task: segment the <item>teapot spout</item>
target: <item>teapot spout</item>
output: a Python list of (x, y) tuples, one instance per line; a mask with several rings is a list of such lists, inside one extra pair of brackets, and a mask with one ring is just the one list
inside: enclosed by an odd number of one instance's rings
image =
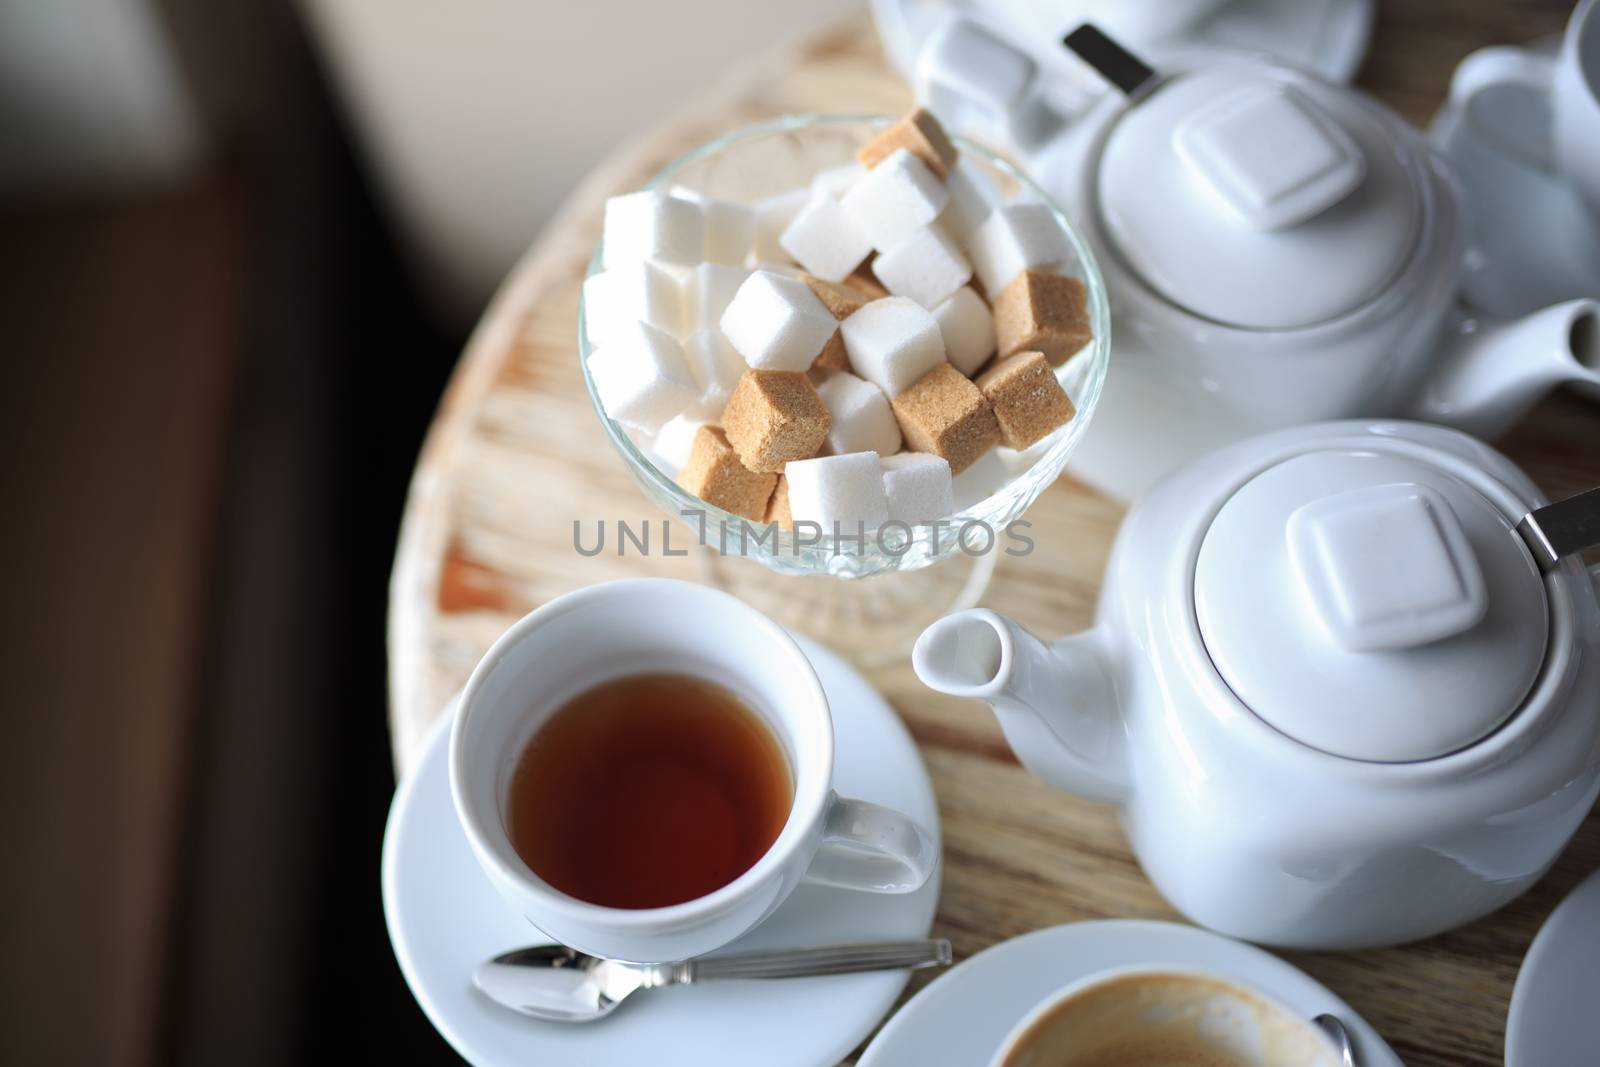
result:
[(917, 639), (912, 659), (917, 676), (934, 691), (989, 701), (1013, 751), (1028, 771), (1066, 791), (1104, 801), (1119, 802), (1127, 793), (1125, 738), (1110, 671), (1098, 631), (1086, 631), (1049, 646), (1009, 618), (984, 608), (955, 613), (934, 623)]
[(1576, 384), (1590, 399), (1600, 399), (1600, 300), (1580, 299), (1551, 306), (1519, 319), (1500, 322), (1467, 322), (1458, 330), (1420, 394), (1414, 414), (1419, 418), (1448, 424), (1489, 440), (1508, 430), (1544, 395), (1561, 384)]

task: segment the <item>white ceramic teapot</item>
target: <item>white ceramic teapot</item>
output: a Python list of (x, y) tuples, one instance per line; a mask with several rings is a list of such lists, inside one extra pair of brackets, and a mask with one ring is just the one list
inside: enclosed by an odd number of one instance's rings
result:
[(1262, 57), (1209, 55), (1159, 76), (1089, 26), (1065, 41), (1117, 87), (1070, 120), (1052, 108), (1032, 60), (975, 24), (956, 18), (931, 35), (918, 59), (918, 94), (958, 128), (988, 130), (1012, 141), (1036, 177), (1077, 218), (1105, 276), (1113, 308), (1113, 356), (1099, 409), (1069, 467), (1077, 477), (1129, 499), (1188, 457), (1263, 430), (1331, 418), (1400, 415), (1446, 422), (1482, 436), (1496, 436), (1556, 384), (1574, 383), (1600, 398), (1600, 303), (1572, 300), (1512, 322), (1491, 323), (1463, 317), (1456, 301), (1464, 253), (1463, 209), (1453, 180), (1416, 130), (1364, 95)]
[(1547, 508), (1536, 487), (1505, 457), (1463, 433), (1421, 423), (1342, 421), (1276, 431), (1226, 447), (1173, 474), (1133, 507), (1117, 539), (1092, 629), (1048, 645), (993, 610), (951, 614), (922, 633), (913, 652), (915, 672), (933, 690), (988, 700), (1023, 766), (1064, 790), (1119, 804), (1132, 846), (1155, 885), (1192, 920), (1230, 935), (1282, 946), (1340, 949), (1427, 937), (1501, 907), (1541, 876), (1589, 811), (1600, 787), (1600, 568), (1588, 573), (1574, 552), (1600, 539), (1600, 489)]

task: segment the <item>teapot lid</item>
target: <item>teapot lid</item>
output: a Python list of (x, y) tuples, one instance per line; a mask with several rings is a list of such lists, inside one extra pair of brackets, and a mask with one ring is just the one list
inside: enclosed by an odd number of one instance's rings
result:
[(1244, 329), (1303, 328), (1335, 318), (1374, 298), (1400, 273), (1417, 240), (1422, 212), (1416, 148), (1380, 110), (1353, 92), (1285, 68), (1250, 63), (1173, 75), (1125, 109), (1108, 132), (1101, 153), (1096, 184), (1100, 220), (1111, 248), (1123, 263), (1168, 300), (1206, 319)]
[(1473, 486), (1440, 467), (1409, 456), (1352, 448), (1307, 452), (1271, 467), (1245, 484), (1221, 507), (1202, 540), (1195, 576), (1195, 610), (1206, 650), (1227, 685), (1258, 717), (1299, 742), (1349, 759), (1388, 762), (1428, 760), (1465, 748), (1491, 733), (1513, 714), (1536, 681), (1548, 640), (1548, 608), (1541, 572), (1509, 517)]

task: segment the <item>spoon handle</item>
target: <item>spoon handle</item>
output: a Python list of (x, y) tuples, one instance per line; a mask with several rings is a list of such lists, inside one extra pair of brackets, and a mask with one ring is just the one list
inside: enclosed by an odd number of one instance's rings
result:
[(1340, 1067), (1358, 1067), (1351, 1037), (1343, 1022), (1335, 1015), (1324, 1013), (1314, 1017), (1312, 1022), (1336, 1043), (1340, 1057)]
[(705, 958), (681, 963), (672, 968), (671, 985), (716, 980), (780, 978), (841, 974), (889, 969), (917, 968), (951, 963), (952, 948), (946, 939), (917, 941), (880, 941), (805, 948), (772, 950)]

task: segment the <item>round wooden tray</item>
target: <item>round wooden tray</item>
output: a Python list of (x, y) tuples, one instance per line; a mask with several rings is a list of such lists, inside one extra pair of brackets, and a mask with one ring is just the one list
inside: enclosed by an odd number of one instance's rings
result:
[[(661, 518), (627, 474), (590, 409), (577, 364), (575, 329), (579, 282), (598, 237), (601, 203), (610, 194), (633, 188), (681, 152), (735, 126), (780, 114), (813, 111), (902, 111), (910, 93), (884, 66), (870, 26), (863, 17), (738, 70), (668, 125), (620, 149), (581, 185), (510, 276), (478, 326), (441, 405), (415, 473), (392, 580), (389, 641), (392, 739), (400, 772), (415, 766), (428, 726), (486, 648), (516, 617), (554, 596), (590, 582), (647, 574), (703, 579), (708, 561), (698, 548), (685, 557), (581, 556), (573, 549), (573, 523), (582, 518), (590, 543), (596, 516), (658, 526)], [(1057, 793), (1020, 769), (986, 708), (930, 693), (902, 663), (868, 672), (916, 736), (939, 793), (947, 853), (937, 930), (964, 956), (1029, 930), (1079, 919), (1114, 917), (1177, 918), (1134, 863), (1112, 809)], [(1412, 1067), (1500, 1064), (1507, 1005), (1519, 962), (1539, 925), (1562, 896), (1600, 862), (1600, 818), (1591, 817), (1553, 871), (1530, 893), (1497, 914), (1464, 929), (1413, 946), (1347, 954), (1286, 954), (1362, 1011)], [(1558, 32), (1570, 6), (1556, 1), (1509, 5), (1392, 0), (1380, 6), (1373, 50), (1357, 82), (1420, 124), (1438, 107), (1454, 64), (1475, 47)], [(1050, 637), (1088, 626), (1121, 507), (1063, 478), (1028, 511), (1039, 547), (1027, 558), (1002, 560), (983, 600)], [(1560, 395), (1545, 403), (1503, 447), (1555, 498), (1600, 483), (1600, 419), (1592, 407)]]

